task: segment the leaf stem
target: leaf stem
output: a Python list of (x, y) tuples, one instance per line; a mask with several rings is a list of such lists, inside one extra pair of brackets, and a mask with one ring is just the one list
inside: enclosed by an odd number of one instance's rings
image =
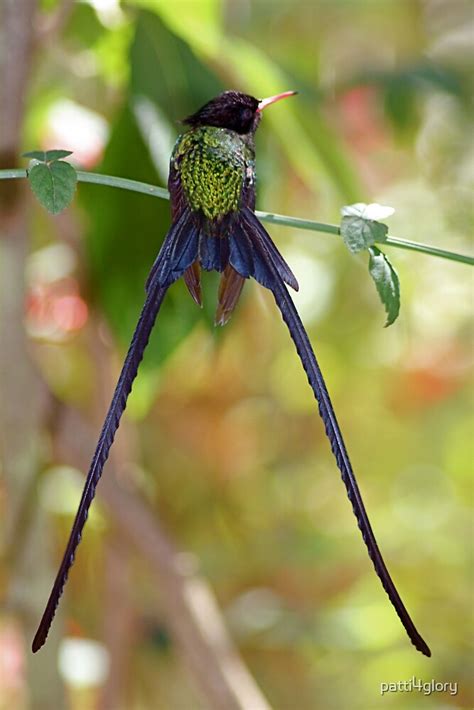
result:
[[(167, 190), (160, 187), (134, 180), (84, 171), (77, 171), (78, 182), (98, 184), (113, 187), (129, 190), (169, 200), (169, 194)], [(474, 266), (474, 257), (442, 249), (429, 245), (395, 237), (388, 236), (384, 244), (433, 256)], [(261, 211), (255, 212), (261, 220), (268, 223), (335, 235), (339, 235), (339, 227), (335, 225)], [(0, 171), (0, 179), (18, 179), (28, 177), (25, 169), (6, 169)]]

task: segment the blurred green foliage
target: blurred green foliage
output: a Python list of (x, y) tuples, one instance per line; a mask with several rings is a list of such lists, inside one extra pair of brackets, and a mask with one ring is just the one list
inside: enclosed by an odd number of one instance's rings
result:
[[(142, 416), (136, 430), (136, 460), (123, 462), (123, 472), (138, 486), (183, 549), (193, 553), (216, 593), (245, 660), (273, 708), (422, 708), (472, 707), (472, 565), (471, 514), (472, 428), (468, 369), (472, 348), (469, 325), (472, 291), (467, 267), (393, 250), (389, 254), (400, 275), (404, 310), (396, 324), (386, 331), (364, 257), (350, 256), (342, 244), (330, 237), (274, 227), (271, 231), (303, 286), (295, 298), (314, 342), (382, 550), (411, 612), (434, 652), (430, 661), (412, 649), (372, 571), (302, 370), (269, 295), (250, 283), (230, 324), (216, 336), (212, 326), (216, 279), (206, 275), (204, 311), (198, 310), (180, 283), (173, 287), (161, 312), (131, 403), (131, 413)], [(49, 145), (51, 109), (64, 97), (103, 116), (110, 135), (97, 171), (165, 185), (166, 156), (185, 116), (225, 86), (262, 96), (286, 89), (299, 89), (299, 98), (270, 110), (258, 132), (258, 205), (268, 210), (337, 222), (340, 206), (353, 200), (394, 205), (393, 234), (465, 251), (472, 214), (468, 196), (472, 147), (465, 99), (469, 72), (462, 3), (353, 0), (346, 2), (177, 0), (130, 0), (107, 13), (97, 2), (77, 3), (63, 36), (43, 54), (31, 93), (24, 146), (71, 148), (67, 143)], [(106, 318), (118, 351), (110, 357), (115, 371), (128, 343), (144, 297), (144, 282), (169, 224), (169, 204), (143, 195), (82, 184), (72, 217), (79, 235), (79, 288), (95, 319)], [(134, 561), (133, 597), (140, 625), (132, 656), (127, 692), (129, 708), (196, 707), (165, 629), (147, 622), (156, 595), (142, 562)], [(35, 357), (45, 377), (65, 401), (75, 404), (94, 366), (89, 342), (99, 335), (91, 322), (56, 344), (35, 335)], [(103, 529), (86, 533), (70, 583), (69, 614), (88, 636), (100, 636), (102, 614), (100, 554), (104, 539)], [(381, 700), (380, 683), (414, 677), (459, 682), (459, 694), (388, 694)], [(37, 218), (34, 250), (63, 239), (61, 227)], [(86, 358), (83, 379), (72, 365), (56, 388), (57, 362)], [(58, 518), (62, 535), (70, 523)]]

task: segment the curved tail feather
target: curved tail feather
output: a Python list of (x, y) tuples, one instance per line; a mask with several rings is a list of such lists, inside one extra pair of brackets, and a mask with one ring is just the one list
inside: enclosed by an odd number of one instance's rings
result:
[(168, 287), (149, 291), (132, 339), (96, 448), (86, 480), (79, 506), (62, 561), (43, 615), (32, 644), (33, 653), (38, 651), (45, 642), (67, 579), (69, 571), (74, 561), (76, 550), (80, 542), (83, 529), (87, 519), (90, 506), (94, 498), (97, 485), (99, 481), (123, 413), (135, 378), (159, 310)]
[(62, 561), (44, 612), (32, 644), (33, 653), (38, 651), (45, 642), (77, 550), (92, 501), (123, 413), (134, 381), (158, 313), (169, 286), (182, 275), (186, 268), (196, 260), (198, 246), (198, 232), (185, 216), (172, 226), (164, 242), (147, 281), (147, 295), (104, 423), (88, 473), (78, 509)]
[(289, 293), (281, 277), (273, 260), (271, 251), (260, 233), (258, 239), (254, 242), (255, 247), (266, 260), (272, 292), (283, 319), (287, 326), (305, 371), (311, 388), (318, 403), (319, 409), (331, 447), (362, 535), (375, 570), (413, 645), (426, 656), (431, 656), (431, 651), (417, 630), (404, 605), (386, 566), (375, 538), (349, 458), (325, 382), (307, 334)]
[(215, 325), (222, 326), (226, 324), (231, 316), (233, 311), (240, 296), (245, 280), (233, 267), (228, 264), (222, 274), (219, 285), (218, 296), (218, 303), (215, 318)]

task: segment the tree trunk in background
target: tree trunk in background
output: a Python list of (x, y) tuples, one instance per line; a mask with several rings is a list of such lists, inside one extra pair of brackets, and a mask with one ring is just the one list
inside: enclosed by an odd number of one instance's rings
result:
[[(13, 180), (0, 182), (0, 438), (2, 471), (5, 489), (5, 506), (4, 510), (7, 570), (10, 576), (7, 590), (1, 590), (2, 604), (19, 619), (24, 630), (26, 662), (31, 708), (48, 710), (64, 707), (63, 692), (57, 669), (57, 658), (60, 624), (56, 624), (56, 629), (45, 650), (36, 656), (31, 655), (30, 645), (54, 572), (47, 556), (48, 549), (44, 518), (35, 502), (36, 482), (39, 470), (39, 433), (41, 429), (43, 385), (29, 358), (24, 330), (24, 270), (29, 238), (28, 231), (28, 214), (29, 194), (25, 183)], [(0, 0), (0, 168), (18, 165), (26, 90), (32, 63), (34, 39), (34, 19), (37, 9), (37, 0)]]
[[(24, 633), (31, 707), (38, 710), (61, 710), (66, 704), (57, 669), (58, 646), (61, 635), (61, 605), (45, 646), (35, 657), (30, 651), (30, 645), (55, 573), (47, 555), (49, 537), (46, 530), (46, 520), (36, 499), (38, 475), (41, 469), (40, 440), (50, 396), (29, 357), (24, 327), (24, 274), (28, 245), (29, 190), (24, 181), (6, 180), (0, 183), (0, 442), (5, 495), (6, 545), (6, 569), (10, 576), (8, 590), (0, 592), (9, 612), (20, 620)], [(270, 710), (269, 705), (240, 658), (226, 630), (214, 596), (204, 580), (183, 565), (183, 559), (175, 545), (151, 513), (138, 498), (125, 495), (109, 473), (100, 484), (99, 493), (109, 508), (120, 536), (138, 549), (157, 581), (169, 631), (206, 705), (213, 710)], [(33, 34), (38, 0), (0, 0), (0, 168), (11, 168), (18, 164), (25, 98), (35, 42), (44, 40), (51, 28)], [(106, 619), (104, 633), (111, 651), (112, 671), (102, 701), (107, 710), (113, 710), (123, 694), (121, 683), (127, 652), (121, 646), (130, 634), (133, 618), (116, 619), (115, 613), (128, 615), (127, 570), (113, 546), (108, 557), (108, 595), (120, 604)], [(67, 453), (73, 451), (81, 437), (80, 426), (72, 426), (73, 440), (67, 442)], [(59, 25), (73, 3), (65, 0), (60, 5)], [(59, 427), (68, 431), (66, 416), (60, 416)], [(92, 448), (93, 440), (87, 433), (87, 452)], [(81, 467), (87, 471), (88, 461), (81, 461)], [(118, 454), (117, 445), (111, 460)]]

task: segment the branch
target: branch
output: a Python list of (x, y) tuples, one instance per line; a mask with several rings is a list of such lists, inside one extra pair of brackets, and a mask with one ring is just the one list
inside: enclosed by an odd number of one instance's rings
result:
[(4, 160), (8, 155), (12, 161), (16, 159), (16, 154), (19, 148), (26, 90), (32, 62), (32, 54), (34, 41), (33, 26), (33, 19), (37, 5), (37, 0), (5, 0), (0, 5), (0, 68), (1, 72), (0, 91), (0, 167), (6, 164)]
[[(134, 547), (145, 561), (151, 574), (155, 578), (168, 630), (209, 710), (271, 710), (269, 705), (240, 657), (229, 636), (213, 593), (206, 581), (191, 568), (161, 525), (155, 514), (132, 492), (120, 488), (115, 479), (113, 470), (109, 470), (107, 475), (102, 478), (97, 491), (98, 496), (105, 504), (121, 537)], [(80, 469), (88, 468), (89, 452), (94, 440), (92, 432), (83, 418), (73, 409), (58, 403), (55, 434), (56, 456)]]
[(109, 670), (101, 691), (97, 710), (108, 710), (121, 707), (123, 700), (127, 695), (128, 670), (133, 664), (132, 656), (137, 644), (137, 632), (140, 627), (140, 618), (133, 604), (133, 574), (131, 570), (131, 555), (126, 545), (126, 539), (115, 528), (107, 536), (105, 547), (104, 573), (105, 579), (102, 606), (103, 638), (109, 653)]
[[(43, 462), (42, 438), (44, 386), (31, 360), (23, 324), (25, 259), (30, 244), (29, 217), (30, 196), (22, 184), (4, 183), (0, 192), (0, 330), (2, 341), (0, 352), (0, 402), (5, 403), (0, 409), (0, 464), (2, 479), (2, 494), (6, 503), (2, 506), (2, 522), (5, 531), (0, 542), (0, 555), (9, 544), (14, 534), (14, 556), (3, 570), (0, 596), (3, 608), (21, 624), (25, 640), (31, 638), (41, 608), (43, 595), (40, 591), (53, 572), (49, 553), (44, 542), (47, 536), (45, 512), (31, 510), (32, 490)], [(0, 168), (16, 163), (21, 143), (25, 103), (30, 75), (34, 70), (34, 18), (39, 2), (35, 0), (0, 0)], [(26, 651), (26, 644), (17, 662), (22, 664), (31, 702), (37, 708), (64, 708), (66, 701), (57, 667), (60, 623), (43, 658), (34, 659)]]
[(55, 11), (47, 14), (41, 13), (37, 20), (38, 28), (35, 39), (38, 44), (45, 45), (52, 42), (58, 34), (59, 35), (66, 25), (75, 4), (75, 0), (62, 0)]
[(179, 554), (153, 514), (148, 510), (138, 498), (120, 490), (110, 475), (101, 482), (98, 494), (104, 501), (126, 539), (134, 545), (148, 564), (152, 573), (157, 579), (169, 629), (209, 706), (213, 710), (271, 710), (269, 705), (239, 656), (227, 632), (215, 598), (207, 582), (185, 567), (183, 556)]
[[(138, 181), (118, 177), (83, 171), (77, 171), (78, 182), (97, 184), (124, 189), (164, 199), (169, 199), (169, 194), (166, 189)], [(391, 236), (388, 236), (383, 244), (407, 250), (414, 251), (456, 262), (474, 265), (474, 257), (442, 249), (429, 245)], [(338, 225), (329, 224), (261, 211), (256, 211), (257, 216), (264, 222), (306, 230), (331, 234), (338, 236), (340, 232)], [(25, 169), (6, 169), (0, 171), (0, 179), (15, 179), (28, 177)]]

